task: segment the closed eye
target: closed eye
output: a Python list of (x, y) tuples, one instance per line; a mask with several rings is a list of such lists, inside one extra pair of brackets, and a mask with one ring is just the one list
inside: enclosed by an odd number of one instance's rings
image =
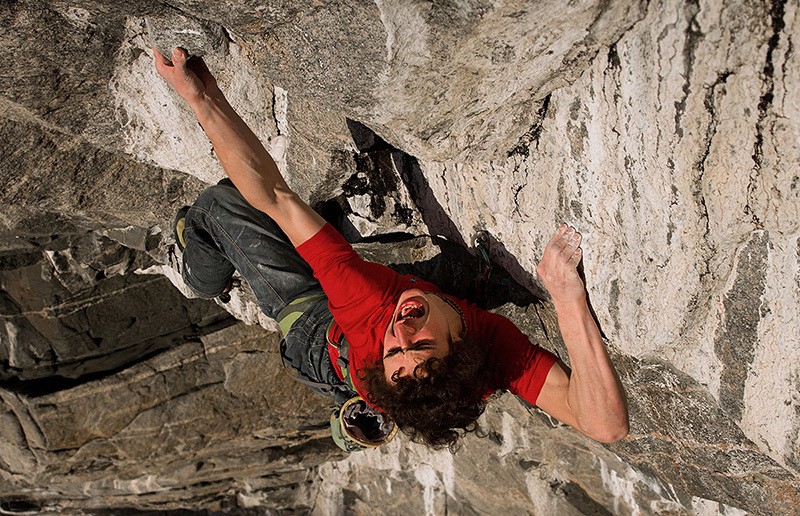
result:
[(430, 349), (433, 347), (433, 343), (429, 341), (420, 341), (407, 347), (405, 351), (417, 351), (421, 350)]
[(428, 341), (421, 341), (411, 345), (404, 350), (400, 346), (389, 349), (384, 356), (384, 359), (391, 357), (397, 354), (402, 352), (417, 351), (429, 349), (433, 347), (432, 343)]

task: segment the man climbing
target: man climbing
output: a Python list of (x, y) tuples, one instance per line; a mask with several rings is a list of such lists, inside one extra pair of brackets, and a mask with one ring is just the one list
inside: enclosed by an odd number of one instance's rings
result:
[[(586, 289), (576, 270), (582, 256), (581, 236), (573, 227), (562, 225), (547, 246), (537, 270), (552, 299), (572, 367), (571, 373), (554, 355), (534, 345), (507, 318), (481, 310), (467, 301), (444, 294), (439, 287), (412, 276), (403, 276), (382, 265), (362, 260), (340, 234), (289, 188), (270, 155), (229, 104), (202, 59), (190, 58), (184, 49), (174, 49), (170, 60), (154, 49), (156, 69), (196, 114), (230, 180), (205, 190), (193, 206), (178, 214), (177, 234), (184, 251), (183, 275), (187, 284), (201, 296), (214, 297), (226, 291), (235, 268), (251, 284), (263, 312), (278, 321), (284, 336), (281, 353), (305, 383), (335, 395), (340, 402), (354, 393), (361, 396), (345, 403), (351, 410), (344, 432), (365, 446), (382, 443), (395, 425), (412, 437), (433, 446), (455, 446), (462, 435), (475, 430), (489, 393), (506, 389), (593, 439), (611, 443), (629, 432), (626, 397), (587, 304)], [(379, 414), (373, 427), (356, 424), (376, 409)]]

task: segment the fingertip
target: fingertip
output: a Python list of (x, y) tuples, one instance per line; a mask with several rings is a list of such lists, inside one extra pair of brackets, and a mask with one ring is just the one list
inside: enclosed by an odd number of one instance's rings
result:
[(150, 49), (157, 64), (167, 64), (168, 61), (167, 61), (166, 57), (161, 54), (159, 50), (155, 47), (150, 47)]
[(173, 62), (182, 64), (186, 62), (188, 55), (185, 49), (180, 47), (176, 47), (172, 52)]
[(582, 249), (581, 247), (577, 247), (571, 256), (569, 260), (569, 262), (572, 266), (576, 267), (580, 262), (582, 258)]

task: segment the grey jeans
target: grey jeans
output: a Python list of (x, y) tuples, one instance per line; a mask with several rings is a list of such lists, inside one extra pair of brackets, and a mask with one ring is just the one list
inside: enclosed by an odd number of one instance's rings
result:
[[(184, 234), (186, 248), (183, 254), (183, 279), (189, 287), (202, 297), (213, 298), (222, 293), (236, 270), (249, 284), (256, 296), (261, 309), (269, 318), (277, 319), (282, 310), (294, 300), (316, 294), (320, 298), (307, 307), (285, 335), (280, 347), (283, 360), (296, 370), (304, 380), (337, 388), (343, 385), (333, 369), (327, 347), (326, 332), (332, 319), (324, 294), (309, 265), (302, 259), (281, 229), (271, 218), (251, 206), (229, 180), (223, 180), (217, 185), (207, 188), (187, 212)], [(320, 392), (335, 393), (326, 388), (315, 388)]]

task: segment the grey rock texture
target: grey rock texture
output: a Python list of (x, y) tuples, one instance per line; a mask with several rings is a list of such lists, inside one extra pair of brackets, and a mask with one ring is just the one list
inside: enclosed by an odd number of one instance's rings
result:
[(48, 379), (53, 377), (76, 378), (89, 374), (117, 369), (153, 353), (179, 344), (235, 322), (228, 313), (213, 304), (184, 299), (179, 292), (171, 288), (169, 280), (161, 276), (138, 275), (133, 272), (154, 261), (150, 256), (133, 248), (124, 246), (94, 231), (77, 238), (54, 239), (42, 254), (44, 259), (30, 265), (0, 272), (4, 325), (0, 378), (20, 380)]
[[(334, 514), (350, 512), (595, 514), (794, 514), (800, 506), (800, 346), (800, 98), (799, 9), (792, 1), (735, 3), (716, 0), (541, 2), (308, 1), (38, 2), (19, 0), (0, 4), (0, 246), (0, 507), (5, 512), (103, 512), (124, 509), (201, 509), (236, 512), (292, 511)], [(487, 303), (512, 318), (533, 340), (566, 356), (534, 270), (546, 239), (561, 220), (575, 224), (585, 235), (584, 269), (590, 297), (631, 399), (631, 436), (613, 446), (595, 444), (506, 395), (494, 398), (482, 420), (488, 437), (469, 436), (458, 454), (428, 450), (401, 437), (384, 448), (344, 457), (327, 438), (328, 401), (295, 384), (281, 367), (274, 324), (259, 313), (245, 284), (226, 306), (192, 298), (180, 279), (170, 228), (174, 211), (223, 176), (210, 145), (191, 115), (154, 72), (148, 47), (180, 45), (205, 58), (235, 106), (275, 156), (291, 184), (354, 239), (393, 240), (395, 244), (360, 243), (362, 253), (379, 261), (409, 264), (424, 274), (448, 276), (461, 293), (469, 293), (474, 274), (463, 250), (478, 230), (489, 231), (497, 275)]]
[(237, 508), (236, 494), (255, 491), (275, 508), (301, 508), (306, 506), (314, 466), (336, 455), (329, 444), (326, 406), (320, 396), (300, 388), (282, 371), (275, 338), (251, 327), (234, 327), (168, 351), (114, 375), (48, 394), (26, 395), (3, 390), (3, 482), (0, 497), (6, 503), (23, 500), (43, 511), (65, 511), (134, 507), (198, 507)]

